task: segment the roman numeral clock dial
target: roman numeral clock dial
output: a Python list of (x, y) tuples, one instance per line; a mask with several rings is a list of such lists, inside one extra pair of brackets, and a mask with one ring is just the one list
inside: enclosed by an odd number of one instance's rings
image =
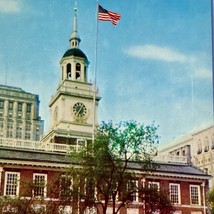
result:
[(82, 103), (80, 102), (75, 103), (73, 106), (73, 110), (72, 108), (73, 112), (73, 113), (75, 117), (75, 119), (79, 122), (84, 122), (86, 118), (87, 113), (87, 109), (86, 106)]

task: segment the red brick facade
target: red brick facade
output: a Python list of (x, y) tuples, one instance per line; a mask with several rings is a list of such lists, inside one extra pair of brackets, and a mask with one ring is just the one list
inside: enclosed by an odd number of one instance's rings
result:
[[(161, 190), (165, 189), (168, 193), (172, 201), (176, 201), (174, 205), (176, 214), (204, 214), (206, 209), (204, 194), (206, 194), (207, 187), (209, 176), (208, 176), (194, 167), (182, 164), (161, 163), (160, 168), (148, 176), (146, 176), (138, 169), (132, 169), (136, 170), (139, 176), (138, 182), (138, 186), (147, 186), (151, 183), (157, 185)], [(1, 159), (0, 157), (1, 177), (0, 196), (8, 195), (11, 187), (6, 187), (8, 180), (8, 174), (14, 174), (19, 176), (18, 192), (17, 192), (20, 197), (24, 196), (27, 197), (33, 197), (32, 190), (25, 184), (32, 184), (35, 178), (35, 175), (38, 175), (38, 178), (46, 178), (46, 184), (44, 195), (45, 203), (56, 200), (58, 198), (60, 189), (59, 178), (63, 173), (66, 167), (69, 163), (62, 159), (63, 155), (62, 154), (44, 153), (44, 157), (41, 153), (36, 153), (38, 159), (38, 154), (40, 158), (39, 160), (34, 157), (35, 153), (31, 151), (31, 155), (26, 158), (26, 154), (30, 151), (19, 151), (14, 154), (20, 156), (15, 159), (12, 157)], [(120, 209), (121, 214), (135, 213), (144, 214), (144, 204), (138, 196), (135, 202), (134, 200), (128, 207)], [(5, 150), (4, 153), (10, 155), (14, 152), (10, 150)], [(50, 157), (48, 158), (53, 161), (47, 161), (45, 157)], [(110, 206), (108, 212), (108, 213), (112, 212)], [(169, 189), (173, 187), (173, 191)]]

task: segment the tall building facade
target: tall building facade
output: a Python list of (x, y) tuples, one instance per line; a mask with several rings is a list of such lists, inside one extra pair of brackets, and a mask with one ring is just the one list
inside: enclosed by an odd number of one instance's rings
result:
[(39, 96), (37, 95), (26, 92), (20, 88), (2, 85), (0, 85), (0, 137), (2, 140), (7, 138), (23, 140), (38, 141), (43, 133), (44, 127), (44, 121), (40, 118), (39, 113)]
[[(214, 176), (214, 125), (209, 125), (209, 126), (199, 129), (180, 138), (176, 139), (163, 148), (159, 150), (159, 155), (171, 155), (179, 157), (186, 156), (187, 156), (189, 162), (194, 165), (197, 166), (206, 173), (211, 175)], [(211, 179), (210, 180), (210, 188), (214, 187), (214, 178), (213, 178)]]

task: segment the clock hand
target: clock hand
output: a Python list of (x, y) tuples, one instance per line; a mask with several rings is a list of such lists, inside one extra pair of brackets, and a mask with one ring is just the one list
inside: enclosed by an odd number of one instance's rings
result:
[(77, 112), (78, 117), (79, 116), (81, 111), (83, 107), (82, 104)]

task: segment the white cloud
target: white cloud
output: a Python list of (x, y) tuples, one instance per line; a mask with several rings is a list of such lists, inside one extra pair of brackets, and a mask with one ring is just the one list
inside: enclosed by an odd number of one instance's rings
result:
[(196, 68), (194, 74), (195, 77), (201, 79), (210, 79), (211, 80), (212, 73), (210, 72), (212, 72), (211, 69), (201, 68)]
[(195, 78), (200, 79), (211, 79), (211, 71), (210, 58), (204, 54), (194, 54), (190, 55), (184, 54), (170, 47), (164, 46), (159, 46), (151, 44), (145, 44), (147, 45), (139, 46), (132, 46), (123, 51), (130, 56), (138, 58), (145, 60), (154, 60), (163, 62), (168, 63), (182, 63), (182, 65), (186, 67), (185, 69), (183, 66), (183, 70), (188, 70)]
[(139, 58), (146, 59), (156, 60), (168, 62), (182, 62), (180, 63), (186, 62), (187, 58), (186, 55), (183, 54), (176, 51), (171, 48), (167, 47), (162, 47), (150, 44), (146, 44), (148, 45), (140, 46), (133, 46), (129, 48), (129, 49), (125, 51), (128, 55)]
[(21, 11), (22, 7), (21, 1), (19, 0), (0, 0), (0, 13), (17, 13)]

